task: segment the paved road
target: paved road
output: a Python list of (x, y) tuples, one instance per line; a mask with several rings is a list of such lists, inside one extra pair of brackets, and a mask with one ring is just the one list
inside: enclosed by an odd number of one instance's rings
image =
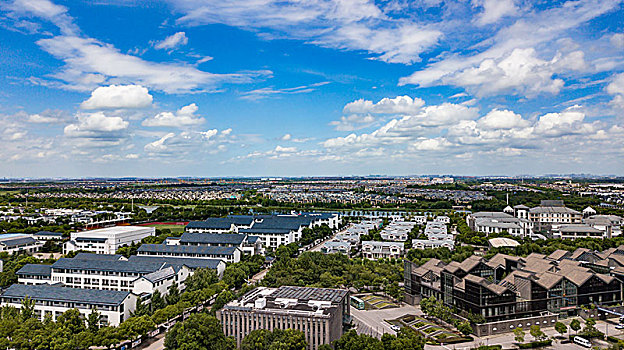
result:
[[(351, 307), (351, 314), (359, 334), (361, 333), (379, 337), (385, 333), (395, 334), (388, 323), (384, 321), (394, 319), (407, 314), (423, 315), (418, 306), (403, 306), (400, 308), (381, 310), (359, 310)], [(481, 345), (492, 345), (497, 344), (502, 345), (504, 349), (516, 348), (513, 332), (503, 334), (477, 338), (471, 342), (457, 344), (444, 346), (438, 346), (426, 345), (425, 350), (467, 350), (472, 349)], [(596, 327), (605, 334), (615, 336), (624, 339), (624, 330), (618, 330), (614, 328), (617, 323), (617, 319), (608, 322), (602, 321), (597, 321)], [(556, 340), (551, 348), (556, 349), (576, 349), (580, 350), (585, 348), (572, 343), (562, 344)], [(553, 327), (541, 329), (549, 336), (552, 337), (559, 335)], [(594, 342), (594, 345), (606, 348), (609, 345), (605, 342)], [(528, 329), (525, 332), (525, 340), (529, 342), (532, 338)], [(568, 326), (572, 319), (567, 319), (561, 321)]]
[(143, 350), (163, 350), (164, 348), (164, 344), (165, 334), (162, 334), (157, 337), (157, 340), (147, 346), (143, 348), (141, 349)]

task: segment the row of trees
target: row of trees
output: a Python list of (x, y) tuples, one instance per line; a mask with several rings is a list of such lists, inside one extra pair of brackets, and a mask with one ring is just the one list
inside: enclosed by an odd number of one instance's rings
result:
[[(202, 349), (207, 350), (236, 350), (236, 344), (233, 337), (225, 337), (220, 323), (216, 318), (205, 313), (200, 313), (191, 316), (186, 320), (175, 325), (167, 334), (165, 340), (165, 349), (170, 350)], [(353, 330), (346, 332), (340, 339), (336, 340), (330, 345), (321, 345), (318, 350), (424, 350), (424, 339), (411, 330), (403, 328), (395, 335), (385, 334), (379, 339), (366, 335), (359, 335)], [(306, 350), (308, 345), (303, 332), (291, 329), (282, 330), (278, 329), (271, 331), (262, 329), (250, 332), (243, 340), (240, 345), (240, 350)]]
[[(346, 288), (353, 287), (357, 289), (383, 290), (395, 298), (399, 298), (403, 294), (398, 284), (403, 279), (403, 266), (401, 261), (373, 261), (365, 259), (350, 259), (346, 256), (341, 254), (332, 254), (326, 255), (319, 252), (305, 252), (295, 259), (287, 252), (280, 252), (281, 246), (276, 253), (279, 257), (263, 280), (263, 284), (273, 287), (285, 285), (333, 288)], [(283, 249), (289, 249), (285, 245)]]

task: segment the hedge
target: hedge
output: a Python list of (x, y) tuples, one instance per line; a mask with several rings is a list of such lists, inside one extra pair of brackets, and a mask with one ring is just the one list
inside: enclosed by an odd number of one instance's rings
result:
[(529, 349), (541, 347), (550, 346), (552, 345), (552, 340), (548, 340), (540, 341), (536, 341), (528, 343), (519, 343), (517, 344), (520, 349)]

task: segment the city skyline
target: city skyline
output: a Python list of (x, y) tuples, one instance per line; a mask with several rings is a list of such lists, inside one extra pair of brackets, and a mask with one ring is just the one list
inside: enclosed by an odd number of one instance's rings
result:
[(73, 1), (17, 0), (0, 5), (1, 48), (0, 53), (0, 177), (16, 178), (65, 177), (203, 177), (401, 175), (420, 174), (499, 175), (577, 173), (624, 175), (624, 18), (622, 1), (567, 1), (473, 0), (469, 2), (415, 1), (309, 1), (299, 2), (255, 1), (161, 1), (147, 5), (127, 0), (104, 0), (89, 4)]

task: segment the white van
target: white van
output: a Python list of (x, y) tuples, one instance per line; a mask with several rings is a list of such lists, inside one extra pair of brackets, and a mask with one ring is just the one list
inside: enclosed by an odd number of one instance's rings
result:
[(573, 340), (573, 342), (579, 345), (587, 348), (591, 348), (592, 346), (590, 341), (586, 339), (581, 337), (575, 336)]

